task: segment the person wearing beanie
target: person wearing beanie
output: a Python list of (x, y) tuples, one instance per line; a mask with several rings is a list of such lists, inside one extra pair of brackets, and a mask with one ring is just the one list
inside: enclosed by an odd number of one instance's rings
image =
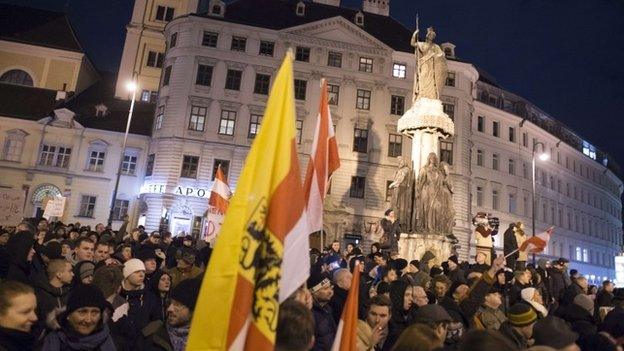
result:
[(171, 303), (167, 309), (167, 316), (166, 323), (160, 320), (151, 322), (143, 328), (135, 346), (135, 350), (162, 350), (166, 349), (176, 351), (185, 351), (190, 325), (201, 285), (201, 279), (185, 279), (171, 290)]
[(548, 346), (557, 350), (568, 351), (578, 351), (581, 349), (576, 345), (576, 341), (578, 338), (578, 334), (574, 333), (566, 322), (560, 318), (554, 316), (550, 316), (538, 321), (535, 325), (533, 335), (535, 341), (534, 346)]
[(525, 349), (529, 347), (529, 341), (533, 335), (534, 326), (537, 320), (537, 315), (533, 309), (528, 305), (523, 303), (519, 303), (512, 306), (507, 313), (508, 320), (501, 324), (499, 331), (515, 345), (520, 349)]
[(69, 296), (66, 309), (61, 313), (57, 314), (56, 318), (48, 320), (48, 327), (53, 331), (46, 336), (43, 342), (42, 351), (89, 350), (112, 351), (117, 350), (108, 326), (104, 318), (106, 310), (110, 310), (110, 306), (99, 289), (92, 285), (81, 284), (74, 287)]
[(134, 258), (125, 262), (122, 271), (123, 275), (122, 288), (120, 294), (128, 303), (127, 321), (134, 334), (130, 337), (131, 344), (135, 342), (139, 336), (141, 330), (150, 322), (159, 318), (160, 314), (158, 308), (157, 296), (149, 289), (145, 287), (144, 281), (145, 277), (145, 266), (141, 260)]
[(91, 284), (93, 280), (93, 277), (95, 269), (95, 264), (91, 261), (80, 261), (75, 264), (74, 269), (74, 276), (73, 285), (86, 284)]
[(11, 236), (8, 241), (6, 247), (10, 257), (10, 263), (6, 277), (7, 280), (15, 280), (30, 285), (32, 284), (31, 279), (32, 262), (35, 254), (34, 246), (33, 233), (26, 231), (19, 231)]
[(172, 287), (174, 287), (183, 280), (190, 279), (197, 277), (202, 274), (202, 270), (194, 264), (196, 258), (195, 254), (191, 251), (187, 250), (182, 250), (181, 257), (177, 260), (177, 264), (175, 268), (169, 270), (172, 280)]
[(459, 263), (458, 259), (456, 255), (452, 255), (447, 259), (448, 269), (447, 276), (453, 284), (466, 284), (465, 274), (463, 270), (459, 267)]
[(310, 276), (307, 281), (307, 285), (312, 295), (313, 303), (312, 312), (314, 317), (315, 325), (314, 345), (313, 350), (327, 350), (331, 349), (337, 330), (337, 325), (333, 317), (333, 311), (329, 303), (334, 293), (333, 287), (327, 275), (319, 270), (314, 269), (310, 272)]
[(521, 298), (523, 302), (529, 305), (533, 308), (537, 315), (539, 320), (548, 316), (548, 309), (544, 305), (540, 292), (536, 288), (530, 287), (528, 288), (524, 288), (521, 292)]
[(162, 261), (156, 254), (154, 249), (146, 247), (142, 247), (136, 255), (136, 258), (142, 260), (145, 266), (145, 284), (148, 285), (150, 281), (155, 274), (160, 271), (160, 265)]
[(484, 300), (479, 310), (476, 315), (477, 320), (482, 324), (485, 329), (489, 329), (498, 330), (502, 324), (507, 320), (505, 313), (501, 309), (502, 303), (502, 295), (499, 288), (495, 286), (492, 286), (486, 295)]

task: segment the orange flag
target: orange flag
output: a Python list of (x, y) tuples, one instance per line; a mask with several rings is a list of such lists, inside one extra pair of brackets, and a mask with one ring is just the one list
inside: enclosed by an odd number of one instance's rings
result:
[(331, 351), (357, 351), (357, 334), (359, 289), (360, 281), (360, 263), (358, 260), (354, 267), (353, 276), (346, 303), (344, 307), (338, 327), (335, 339)]

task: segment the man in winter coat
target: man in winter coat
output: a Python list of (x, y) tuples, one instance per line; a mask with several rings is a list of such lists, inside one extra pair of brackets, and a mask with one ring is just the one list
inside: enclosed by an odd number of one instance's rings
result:
[(611, 306), (614, 296), (613, 291), (615, 286), (610, 280), (605, 280), (602, 284), (602, 289), (597, 293), (595, 302), (596, 306), (596, 311), (601, 307), (607, 307)]
[(516, 270), (514, 273), (515, 283), (511, 286), (509, 294), (509, 302), (512, 307), (516, 303), (522, 301), (521, 295), (521, 291), (526, 288), (532, 287), (528, 272), (525, 270)]
[(92, 285), (80, 284), (75, 287), (69, 296), (67, 308), (54, 319), (50, 319), (48, 327), (54, 331), (47, 335), (44, 340), (42, 351), (90, 350), (109, 351), (117, 351), (104, 317), (104, 311), (111, 308), (99, 289)]
[(12, 235), (9, 239), (6, 246), (8, 252), (10, 256), (10, 264), (6, 279), (9, 280), (13, 280), (21, 282), (25, 284), (32, 285), (31, 276), (32, 261), (35, 253), (33, 234), (27, 231), (21, 231)]
[(328, 278), (319, 272), (313, 271), (310, 276), (307, 283), (313, 298), (313, 303), (312, 312), (314, 317), (315, 325), (314, 346), (312, 350), (330, 350), (334, 340), (337, 330), (337, 325), (333, 317), (333, 312), (329, 302), (333, 295), (333, 288)]
[(188, 279), (180, 282), (171, 292), (171, 303), (167, 309), (167, 319), (166, 323), (159, 320), (150, 322), (147, 326), (143, 328), (141, 336), (137, 340), (136, 350), (152, 351), (152, 350), (175, 351), (183, 351), (186, 347), (193, 313), (201, 284), (201, 279)]
[(566, 286), (564, 274), (565, 266), (560, 260), (552, 261), (552, 267), (548, 269), (550, 277), (551, 284), (551, 296), (554, 301), (559, 302), (563, 295)]
[(122, 289), (120, 294), (129, 304), (127, 316), (128, 318), (128, 324), (134, 333), (131, 342), (134, 342), (141, 331), (149, 322), (158, 319), (159, 315), (157, 297), (151, 290), (147, 289), (144, 283), (145, 275), (145, 267), (142, 261), (135, 259), (130, 259), (124, 264), (123, 271), (123, 275), (124, 279), (122, 283)]
[(63, 259), (54, 259), (49, 262), (47, 268), (47, 280), (40, 279), (34, 283), (37, 300), (37, 314), (39, 321), (39, 329), (37, 332), (41, 331), (45, 326), (45, 322), (48, 314), (57, 308), (59, 309), (65, 307), (67, 302), (67, 296), (69, 292), (69, 288), (74, 276), (72, 265), (67, 261)]
[(339, 322), (341, 317), (342, 311), (346, 302), (349, 290), (351, 286), (352, 276), (348, 269), (344, 268), (340, 268), (333, 273), (334, 293), (329, 303), (332, 309), (334, 319), (337, 325)]

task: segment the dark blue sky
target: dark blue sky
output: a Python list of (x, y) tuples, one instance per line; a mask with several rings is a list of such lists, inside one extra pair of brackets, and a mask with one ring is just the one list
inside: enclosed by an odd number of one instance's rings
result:
[[(419, 12), (421, 29), (431, 25), (437, 28), (438, 42), (449, 41), (457, 45), (456, 56), (473, 63), (493, 75), (501, 86), (528, 99), (545, 111), (569, 126), (597, 147), (609, 153), (624, 167), (624, 51), (624, 1), (618, 0), (391, 0), (391, 15), (412, 29), (415, 16)], [(133, 0), (0, 0), (23, 5), (62, 11), (69, 2), (69, 15), (83, 46), (98, 68), (116, 72), (121, 55), (126, 25), (130, 18)], [(358, 8), (362, 0), (342, 0), (343, 6)]]

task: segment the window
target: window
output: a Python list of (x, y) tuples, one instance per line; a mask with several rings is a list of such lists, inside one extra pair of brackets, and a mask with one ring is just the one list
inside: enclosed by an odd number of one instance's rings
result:
[(226, 77), (225, 88), (225, 89), (234, 90), (238, 91), (240, 88), (242, 77), (242, 71), (236, 70), (228, 69)]
[(583, 249), (583, 260), (584, 262), (588, 262), (589, 260), (588, 253), (588, 249)]
[(365, 192), (365, 177), (355, 176), (354, 175), (351, 179), (350, 193), (350, 197), (355, 198), (364, 198)]
[(400, 116), (404, 114), (405, 98), (404, 96), (391, 95), (391, 114)]
[(70, 165), (69, 164), (71, 153), (71, 148), (58, 146), (47, 145), (43, 145), (40, 157), (39, 165), (44, 166), (48, 166), (66, 168)]
[(367, 90), (359, 89), (357, 91), (356, 108), (365, 110), (369, 110), (370, 108), (371, 91)]
[(522, 143), (524, 147), (528, 147), (528, 134), (525, 132), (523, 132), (522, 137)]
[(172, 66), (167, 66), (165, 69), (163, 76), (163, 86), (167, 86), (169, 85), (172, 68)]
[(161, 129), (163, 121), (164, 115), (164, 110), (165, 106), (163, 105), (158, 107), (157, 112), (156, 118), (154, 124), (155, 131)]
[(476, 198), (477, 206), (479, 207), (483, 206), (483, 187), (481, 186), (477, 186), (476, 194)]
[(158, 98), (158, 92), (156, 91), (142, 90), (141, 97), (141, 101), (146, 102), (152, 103), (156, 103)]
[(513, 127), (509, 127), (509, 141), (515, 143), (516, 140), (515, 135), (515, 128)]
[(146, 167), (146, 171), (145, 176), (151, 176), (153, 173), (155, 158), (155, 154), (149, 154), (147, 158)]
[(197, 176), (198, 167), (199, 163), (199, 156), (194, 156), (184, 155), (180, 177), (187, 178), (191, 178), (195, 179)]
[(450, 120), (454, 120), (454, 105), (449, 103), (443, 103), (443, 111), (452, 119)]
[(9, 161), (20, 161), (22, 152), (23, 150), (25, 134), (20, 131), (15, 132), (9, 132), (5, 141), (3, 150), (2, 159)]
[(310, 56), (310, 48), (308, 47), (303, 47), (297, 46), (296, 49), (295, 61), (309, 62)]
[(508, 162), (508, 171), (510, 175), (515, 175), (515, 161), (513, 159), (509, 159)]
[(207, 107), (193, 106), (192, 105), (188, 129), (194, 131), (198, 131), (203, 132), (205, 125), (205, 119), (207, 111)]
[(495, 170), (499, 170), (499, 155), (497, 154), (493, 154), (492, 159), (492, 169)]
[(199, 64), (198, 67), (196, 79), (196, 84), (199, 85), (206, 86), (210, 86), (213, 72), (213, 67), (208, 65)]
[(250, 116), (250, 120), (248, 134), (248, 138), (251, 139), (255, 138), (255, 137), (258, 133), (260, 128), (260, 124), (263, 116), (255, 114), (251, 114)]
[(484, 117), (482, 116), (478, 116), (478, 120), (477, 129), (479, 132), (485, 132), (485, 124)]
[(164, 53), (159, 52), (149, 51), (148, 53), (148, 57), (146, 65), (150, 67), (161, 68), (162, 68), (163, 65)]
[(274, 54), (274, 51), (275, 43), (270, 41), (262, 41), (260, 42), (259, 51), (259, 55), (271, 56), (271, 58)]
[(296, 120), (296, 135), (297, 143), (301, 145), (302, 135), (303, 121), (301, 120)]
[(455, 87), (456, 81), (456, 76), (455, 72), (448, 72), (445, 84), (447, 86)]
[(522, 166), (522, 170), (523, 176), (526, 180), (527, 179), (529, 178), (528, 171), (528, 167), (527, 163), (523, 163)]
[(366, 153), (367, 151), (368, 137), (368, 130), (366, 129), (354, 128), (354, 134), (353, 151), (362, 153)]
[(476, 162), (478, 166), (483, 166), (484, 162), (484, 155), (483, 150), (479, 149), (477, 151), (477, 160)]
[(331, 67), (334, 67), (341, 68), (342, 64), (342, 54), (337, 52), (329, 51), (328, 56), (328, 61), (327, 65)]
[(329, 84), (327, 85), (328, 93), (328, 104), (331, 105), (338, 105), (339, 101), (339, 95), (340, 87), (337, 85)]
[(214, 32), (206, 31), (203, 32), (202, 41), (202, 46), (213, 47), (217, 47), (218, 39), (218, 33)]
[(234, 133), (235, 122), (236, 116), (236, 111), (222, 110), (221, 115), (219, 129), (219, 134), (226, 135), (233, 135)]
[(213, 165), (212, 175), (211, 180), (214, 181), (216, 176), (216, 174), (218, 167), (221, 167), (221, 170), (226, 179), (228, 178), (229, 172), (230, 161), (228, 160), (219, 159), (215, 159)]
[(113, 211), (112, 219), (118, 221), (122, 221), (127, 214), (129, 206), (129, 202), (128, 200), (124, 200), (116, 199), (114, 204)]
[(406, 76), (406, 65), (404, 64), (398, 63), (394, 63), (393, 65), (393, 69), (392, 73), (393, 77), (398, 78), (405, 78)]
[(398, 134), (389, 134), (389, 141), (388, 156), (391, 157), (397, 157), (402, 155), (402, 136)]
[(454, 164), (453, 163), (453, 142), (445, 141), (440, 141), (440, 160), (441, 162), (445, 162), (450, 165)]
[(167, 22), (172, 20), (174, 16), (174, 13), (175, 9), (171, 7), (161, 6), (157, 6), (156, 16), (155, 19), (159, 21), (165, 21)]
[(307, 81), (305, 80), (295, 79), (294, 81), (295, 95), (295, 99), (300, 100), (304, 100), (306, 99)]
[(499, 122), (495, 121), (493, 121), (492, 126), (492, 132), (494, 137), (499, 137), (500, 134), (499, 125), (500, 127)]
[(13, 69), (15, 70), (10, 70), (6, 72), (0, 76), (0, 82), (11, 84), (27, 86), (34, 86), (33, 80), (31, 76), (27, 72), (17, 69)]
[(93, 218), (94, 216), (94, 212), (96, 200), (96, 196), (82, 195), (81, 199), (80, 208), (78, 216), (81, 217), (88, 217)]
[(174, 33), (171, 35), (169, 47), (172, 48), (176, 46), (177, 45), (177, 41), (178, 33)]
[(246, 49), (246, 38), (242, 37), (234, 36), (232, 37), (231, 46), (231, 50), (234, 51), (239, 51), (244, 52)]
[(269, 91), (270, 81), (271, 76), (266, 74), (261, 74), (257, 73), (254, 85), (254, 94), (268, 95)]
[(359, 71), (363, 72), (372, 73), (373, 71), (373, 60), (372, 58), (360, 57), (359, 64)]
[(103, 165), (105, 157), (105, 152), (92, 150), (90, 153), (89, 160), (87, 168), (88, 171), (97, 172), (102, 172), (103, 170)]
[(492, 207), (494, 210), (498, 210), (499, 208), (499, 194), (498, 190), (492, 190)]
[(517, 210), (517, 203), (515, 194), (509, 194), (508, 204), (509, 208), (509, 212), (513, 214), (516, 214)]
[(392, 198), (392, 192), (390, 188), (389, 188), (393, 181), (391, 180), (387, 180), (386, 183), (386, 188), (385, 186), (386, 191), (385, 198), (385, 202), (390, 202)]
[(122, 167), (121, 170), (122, 174), (130, 175), (134, 175), (136, 171), (137, 159), (138, 161), (138, 155), (135, 153), (131, 154), (127, 152), (124, 156), (122, 163)]

